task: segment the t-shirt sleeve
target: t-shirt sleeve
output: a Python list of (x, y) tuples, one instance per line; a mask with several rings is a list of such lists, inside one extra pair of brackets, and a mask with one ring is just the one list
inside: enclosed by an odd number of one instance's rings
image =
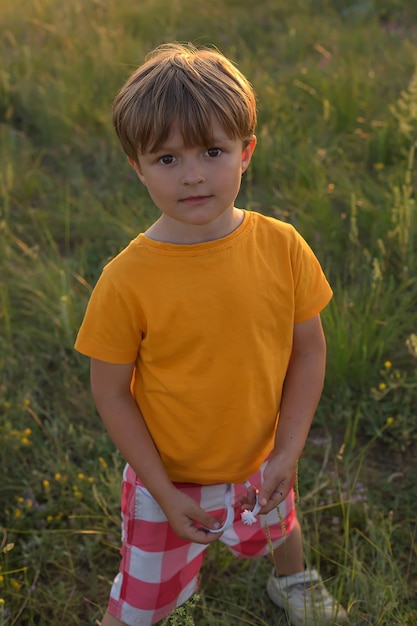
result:
[(140, 312), (137, 303), (133, 301), (131, 292), (126, 288), (126, 284), (121, 284), (105, 268), (92, 293), (75, 344), (75, 349), (83, 354), (93, 358), (116, 364), (132, 363), (136, 360), (143, 334)]
[(333, 293), (319, 262), (312, 250), (303, 238), (296, 232), (296, 251), (293, 268), (294, 276), (295, 302), (295, 311), (294, 322), (299, 323), (307, 320), (320, 312), (329, 302), (332, 297)]

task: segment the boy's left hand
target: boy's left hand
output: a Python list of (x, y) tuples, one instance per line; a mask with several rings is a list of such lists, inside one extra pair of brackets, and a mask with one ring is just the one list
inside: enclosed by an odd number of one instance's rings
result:
[(269, 512), (285, 499), (289, 492), (295, 481), (296, 466), (296, 462), (291, 463), (286, 459), (278, 455), (271, 457), (268, 461), (264, 471), (263, 482), (259, 491), (258, 500), (261, 507), (260, 514), (265, 514)]

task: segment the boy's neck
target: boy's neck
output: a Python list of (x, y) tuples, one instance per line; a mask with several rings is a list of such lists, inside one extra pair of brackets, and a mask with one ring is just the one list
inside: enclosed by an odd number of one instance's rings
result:
[(230, 234), (240, 226), (244, 218), (244, 212), (240, 209), (234, 207), (232, 212), (221, 215), (213, 222), (206, 224), (199, 225), (191, 224), (185, 224), (164, 214), (144, 232), (145, 236), (152, 240), (164, 243), (168, 243), (180, 245), (189, 245), (203, 243), (223, 238)]

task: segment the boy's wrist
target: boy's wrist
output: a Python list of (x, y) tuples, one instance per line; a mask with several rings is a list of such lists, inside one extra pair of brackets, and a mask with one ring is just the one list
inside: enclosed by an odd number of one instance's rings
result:
[(162, 487), (160, 483), (156, 489), (148, 488), (148, 490), (159, 505), (164, 511), (172, 507), (177, 497), (177, 489), (173, 483), (168, 479), (166, 483)]
[(295, 466), (301, 455), (301, 452), (297, 449), (298, 450), (293, 450), (286, 448), (282, 448), (282, 444), (278, 447), (274, 448), (269, 456), (269, 461), (273, 460), (275, 462), (287, 467), (290, 466)]

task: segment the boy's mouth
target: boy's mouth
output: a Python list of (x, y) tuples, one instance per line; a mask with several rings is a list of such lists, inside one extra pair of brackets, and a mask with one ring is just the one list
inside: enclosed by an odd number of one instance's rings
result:
[(206, 201), (212, 197), (213, 196), (207, 195), (201, 195), (197, 196), (190, 196), (183, 198), (179, 199), (182, 203), (194, 205), (195, 204), (200, 204)]

